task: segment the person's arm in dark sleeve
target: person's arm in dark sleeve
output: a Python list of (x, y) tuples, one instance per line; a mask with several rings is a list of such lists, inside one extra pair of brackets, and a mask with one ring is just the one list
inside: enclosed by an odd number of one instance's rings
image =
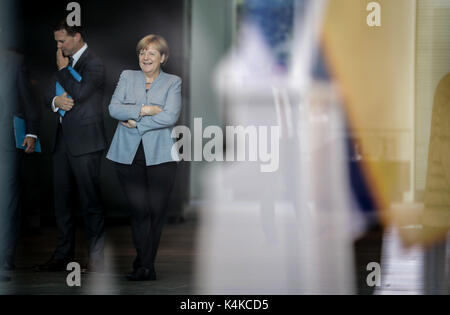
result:
[(22, 62), (20, 71), (19, 72), (18, 83), (20, 98), (23, 108), (26, 125), (26, 135), (38, 136), (39, 132), (40, 114), (40, 109), (37, 102), (32, 89), (29, 72), (26, 64)]
[(57, 71), (56, 75), (56, 79), (61, 85), (64, 89), (73, 99), (75, 103), (75, 106), (83, 102), (91, 96), (104, 84), (105, 76), (105, 70), (103, 65), (100, 60), (94, 59), (87, 64), (83, 74), (81, 82), (79, 82), (74, 78), (70, 72), (67, 67)]

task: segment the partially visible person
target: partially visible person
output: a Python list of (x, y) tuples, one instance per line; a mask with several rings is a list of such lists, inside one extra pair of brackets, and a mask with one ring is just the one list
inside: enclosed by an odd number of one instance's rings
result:
[[(21, 171), (24, 154), (34, 153), (39, 127), (40, 110), (33, 96), (29, 74), (22, 55), (6, 50), (0, 50), (0, 167), (0, 271), (11, 271), (15, 269), (15, 255), (19, 233), (20, 222), (21, 176)], [(26, 126), (24, 142), (20, 144), (24, 149), (17, 149), (14, 130), (14, 116), (24, 119)], [(0, 276), (0, 281), (7, 281), (10, 277)]]
[(125, 277), (131, 281), (156, 280), (155, 261), (163, 226), (165, 222), (169, 197), (174, 184), (178, 159), (172, 157), (171, 150), (174, 141), (171, 137), (171, 130), (179, 118), (181, 107), (181, 79), (177, 76), (163, 72), (161, 68), (167, 61), (169, 57), (169, 48), (165, 39), (157, 35), (148, 35), (140, 40), (137, 45), (136, 50), (141, 70), (137, 71), (127, 70), (123, 71), (110, 103), (109, 110), (111, 116), (119, 121), (116, 131), (107, 155), (108, 159), (114, 162), (120, 183), (129, 205), (131, 220), (132, 235), (137, 254), (133, 264), (133, 271)]
[[(101, 201), (99, 181), (100, 164), (105, 144), (102, 106), (105, 82), (105, 69), (101, 59), (94, 54), (89, 48), (83, 37), (84, 30), (77, 26), (68, 26), (64, 19), (53, 28), (56, 44), (56, 62), (57, 70), (48, 91), (46, 102), (54, 113), (53, 143), (51, 147), (53, 166), (54, 202), (56, 223), (58, 230), (57, 246), (50, 260), (44, 264), (36, 267), (38, 271), (60, 271), (65, 270), (68, 263), (75, 259), (75, 218), (69, 206), (69, 200), (77, 191), (80, 201), (81, 213), (84, 220), (88, 246), (89, 259), (87, 269), (94, 272), (100, 272), (104, 270), (104, 213)], [(60, 84), (65, 91), (62, 95), (56, 95), (56, 81)], [(81, 77), (81, 82), (72, 74), (69, 67), (73, 68)], [(75, 179), (76, 190), (71, 178)]]
[(447, 271), (450, 261), (447, 251), (449, 239), (448, 234), (450, 223), (450, 130), (449, 126), (450, 118), (450, 73), (441, 79), (436, 89), (433, 106), (432, 115), (428, 161), (425, 195), (424, 198), (425, 209), (423, 217), (423, 232), (425, 241), (429, 246), (425, 246), (424, 261), (424, 294), (435, 294), (446, 295), (450, 293), (450, 275)]

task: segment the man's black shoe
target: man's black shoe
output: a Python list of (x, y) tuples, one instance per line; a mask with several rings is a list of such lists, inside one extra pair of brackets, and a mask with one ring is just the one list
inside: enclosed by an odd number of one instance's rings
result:
[(143, 281), (156, 280), (156, 274), (149, 269), (148, 268), (140, 267), (140, 268), (126, 275), (126, 279), (130, 281)]
[(103, 264), (90, 264), (90, 263), (86, 266), (81, 268), (81, 272), (82, 274), (97, 273), (103, 273), (105, 272), (105, 268)]
[(60, 260), (51, 258), (49, 261), (44, 264), (40, 265), (36, 265), (34, 268), (35, 271), (44, 271), (53, 272), (62, 271), (66, 271), (67, 265), (70, 262), (66, 260)]

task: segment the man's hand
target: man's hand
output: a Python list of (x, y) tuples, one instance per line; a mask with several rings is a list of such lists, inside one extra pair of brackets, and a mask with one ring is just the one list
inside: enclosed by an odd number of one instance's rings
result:
[(55, 96), (54, 104), (55, 102), (55, 106), (65, 111), (69, 111), (73, 108), (74, 104), (74, 100), (70, 98), (67, 97), (67, 92), (66, 92), (61, 95), (56, 97)]
[(122, 121), (121, 124), (126, 127), (131, 129), (136, 128), (136, 121), (134, 120), (130, 120), (126, 121)]
[(141, 116), (152, 116), (160, 113), (162, 110), (159, 106), (153, 105), (145, 105), (141, 107), (140, 117)]
[(69, 62), (69, 58), (64, 56), (61, 49), (57, 49), (56, 56), (56, 61), (58, 69), (59, 70), (60, 70), (68, 66)]
[(32, 137), (27, 137), (24, 139), (24, 143), (23, 141), (22, 146), (26, 146), (25, 153), (29, 154), (34, 152), (35, 148), (36, 139)]

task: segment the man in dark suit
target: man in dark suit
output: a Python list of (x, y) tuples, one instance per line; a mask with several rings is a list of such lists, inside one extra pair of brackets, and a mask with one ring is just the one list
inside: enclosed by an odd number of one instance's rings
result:
[[(0, 270), (10, 271), (15, 269), (15, 253), (20, 224), (20, 213), (21, 171), (24, 152), (28, 154), (34, 152), (39, 123), (39, 109), (36, 105), (33, 95), (27, 69), (22, 56), (11, 51), (0, 48), (0, 155)], [(25, 150), (16, 149), (13, 121), (14, 116), (24, 118), (26, 125), (26, 138), (21, 144)], [(8, 277), (0, 276), (0, 281), (8, 281)]]
[[(65, 270), (68, 263), (74, 260), (75, 244), (75, 234), (74, 219), (69, 206), (69, 200), (78, 191), (83, 219), (87, 235), (89, 259), (88, 269), (92, 271), (102, 271), (104, 266), (104, 215), (100, 199), (99, 176), (101, 158), (105, 145), (102, 104), (104, 91), (105, 73), (103, 62), (89, 50), (83, 39), (83, 31), (81, 27), (69, 26), (64, 20), (54, 27), (54, 37), (57, 44), (56, 60), (57, 70), (50, 87), (51, 92), (46, 101), (55, 113), (55, 124), (52, 148), (55, 214), (58, 231), (58, 240), (56, 250), (48, 262), (38, 267), (38, 270), (55, 271)], [(55, 96), (55, 86), (57, 80), (66, 92), (60, 96)], [(83, 79), (79, 82), (73, 77), (68, 68), (69, 64)], [(60, 108), (66, 112), (62, 117), (59, 112)], [(77, 188), (73, 190), (73, 178)]]

